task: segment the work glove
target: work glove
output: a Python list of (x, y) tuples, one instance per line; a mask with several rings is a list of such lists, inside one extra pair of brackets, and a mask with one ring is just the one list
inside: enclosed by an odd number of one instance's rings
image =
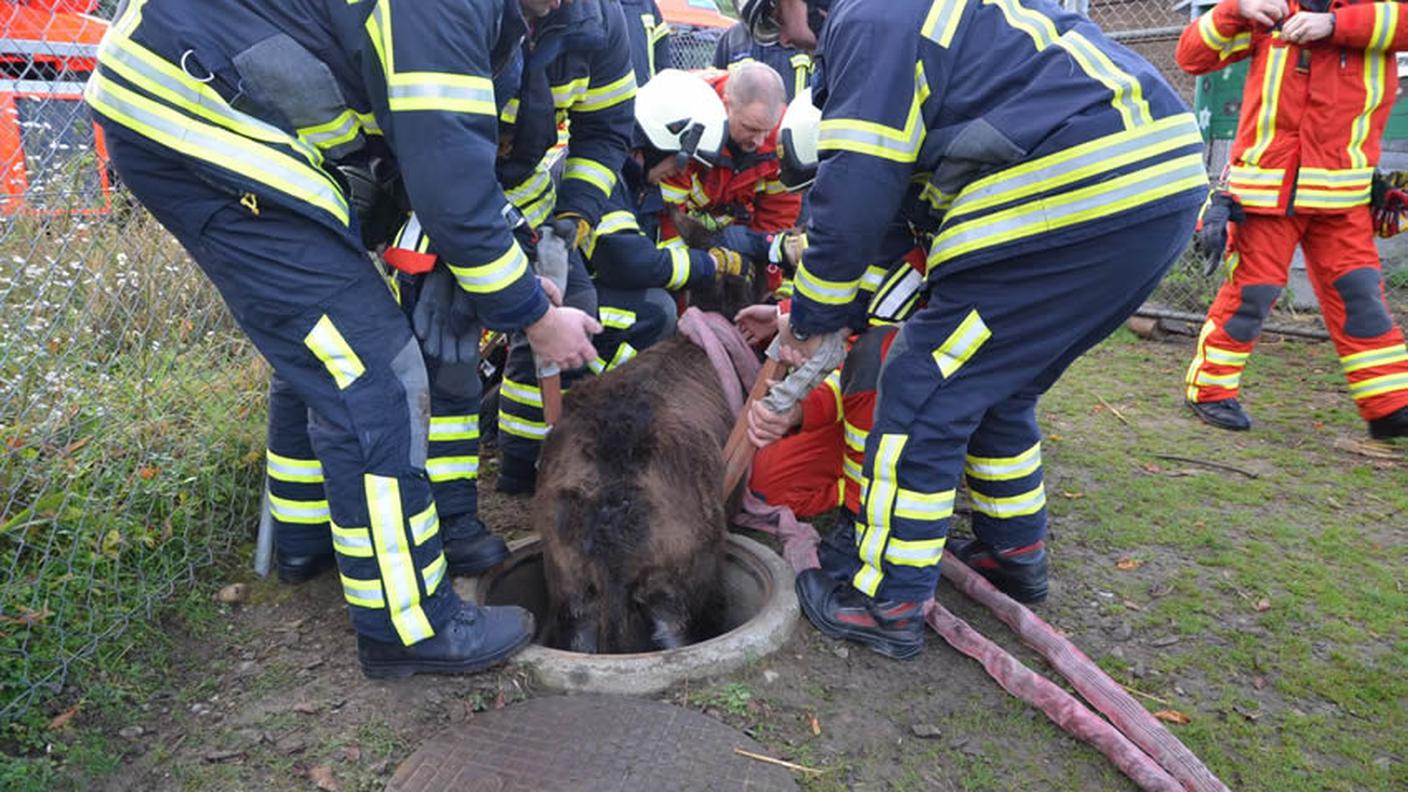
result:
[(1229, 223), (1242, 223), (1245, 219), (1245, 213), (1240, 203), (1234, 195), (1226, 191), (1219, 190), (1213, 193), (1204, 209), (1195, 229), (1194, 243), (1196, 252), (1204, 257), (1203, 276), (1210, 276), (1217, 270), (1225, 256), (1228, 245)]
[(565, 288), (570, 265), (569, 256), (575, 245), (575, 225), (569, 222), (555, 221), (553, 223), (541, 225), (537, 230), (536, 254), (537, 258), (535, 269), (537, 274), (551, 281), (561, 290)]
[(736, 250), (720, 247), (710, 248), (707, 252), (714, 264), (715, 270), (715, 280), (721, 282), (728, 276), (738, 276), (744, 273), (744, 262), (742, 257)]
[(372, 250), (389, 241), (399, 227), (405, 213), (400, 196), (401, 187), (399, 172), (386, 160), (375, 158), (366, 162), (352, 161), (339, 163), (336, 167), (346, 186), (349, 206), (357, 217), (364, 248)]
[(471, 298), (459, 285), (454, 275), (444, 263), (438, 263), (423, 277), (412, 314), (412, 325), (426, 358), (445, 365), (472, 361), (477, 354), (478, 326)]
[(1376, 234), (1382, 238), (1388, 238), (1401, 233), (1404, 217), (1408, 212), (1408, 171), (1394, 171), (1386, 173), (1376, 171), (1373, 176), (1371, 195), (1371, 215)]
[(769, 249), (768, 260), (770, 264), (781, 266), (790, 273), (795, 271), (801, 260), (802, 254), (807, 245), (805, 233), (788, 231), (775, 234)]

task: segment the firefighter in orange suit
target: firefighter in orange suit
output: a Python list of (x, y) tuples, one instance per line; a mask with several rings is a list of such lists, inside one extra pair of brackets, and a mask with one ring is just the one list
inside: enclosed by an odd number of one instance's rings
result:
[(1372, 437), (1383, 439), (1408, 436), (1408, 348), (1387, 307), (1370, 217), (1371, 179), (1380, 154), (1380, 139), (1398, 88), (1395, 52), (1408, 47), (1408, 14), (1399, 3), (1338, 0), (1224, 0), (1183, 32), (1177, 50), (1177, 62), (1187, 73), (1205, 74), (1247, 57), (1251, 59), (1236, 139), (1232, 149), (1227, 189), (1244, 211), (1225, 253), (1228, 277), (1211, 306), (1186, 377), (1187, 403), (1202, 420), (1221, 428), (1246, 431), (1252, 423), (1237, 401), (1240, 377), (1265, 318), (1286, 284), (1289, 263), (1297, 243), (1305, 253), (1309, 275), (1354, 399)]

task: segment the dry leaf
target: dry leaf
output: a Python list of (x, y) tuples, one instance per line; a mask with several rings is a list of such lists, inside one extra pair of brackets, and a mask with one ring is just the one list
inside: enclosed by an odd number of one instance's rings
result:
[(296, 712), (304, 714), (316, 714), (320, 708), (317, 703), (306, 701), (301, 701), (293, 705), (292, 709)]
[(1063, 491), (1061, 493), (1063, 497), (1073, 500), (1081, 499), (1085, 497), (1084, 493), (1076, 491)]
[(1130, 600), (1122, 600), (1122, 605), (1126, 608), (1133, 611), (1142, 611), (1144, 607)]
[(493, 705), (495, 710), (503, 709), (506, 705), (506, 697), (503, 689), (501, 687), (498, 691)]
[(1144, 470), (1150, 473), (1159, 473), (1163, 470), (1158, 464), (1150, 462), (1151, 463), (1145, 463), (1142, 467)]
[(1255, 675), (1252, 681), (1253, 687), (1258, 690), (1262, 690), (1266, 685), (1266, 678), (1261, 675)]
[(31, 609), (27, 607), (21, 607), (22, 612), (18, 619), (14, 619), (15, 623), (28, 627), (36, 626), (44, 623), (52, 613), (46, 606), (37, 611)]
[(138, 472), (140, 477), (144, 480), (149, 480), (155, 477), (160, 473), (159, 468), (152, 466), (147, 466), (142, 468)]
[(308, 770), (308, 776), (318, 789), (324, 792), (339, 792), (340, 788), (334, 777), (330, 766), (314, 766)]
[(81, 705), (81, 701), (74, 704), (56, 716), (49, 722), (48, 727), (51, 731), (65, 728), (68, 724), (78, 712)]
[(1254, 606), (1255, 610), (1259, 612), (1265, 612), (1271, 608), (1271, 601), (1267, 598), (1263, 597), (1256, 602)]
[(358, 762), (361, 757), (361, 751), (359, 746), (354, 744), (354, 745), (345, 746), (342, 751), (344, 758), (349, 761), (354, 762)]
[(64, 449), (64, 453), (71, 454), (87, 445), (92, 437), (84, 437), (67, 445)]
[(1144, 560), (1131, 557), (1124, 557), (1119, 559), (1116, 565), (1118, 569), (1128, 571), (1137, 569), (1144, 564)]
[(1178, 725), (1186, 725), (1191, 722), (1191, 718), (1187, 715), (1177, 710), (1165, 709), (1153, 713), (1154, 717), (1160, 720)]
[(820, 736), (821, 730), (819, 720), (815, 715), (811, 715), (809, 719), (811, 730), (814, 736)]

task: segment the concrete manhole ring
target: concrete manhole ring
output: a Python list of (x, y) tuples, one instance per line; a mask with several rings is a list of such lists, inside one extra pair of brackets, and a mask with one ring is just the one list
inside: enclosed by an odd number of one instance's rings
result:
[(399, 766), (387, 786), (388, 792), (427, 792), (443, 790), (494, 790), (504, 792), (678, 790), (745, 790), (752, 792), (795, 790), (798, 786), (788, 770), (739, 755), (734, 749), (766, 753), (755, 741), (732, 728), (699, 713), (648, 699), (594, 695), (567, 695), (534, 699), (499, 710), (480, 713), (465, 723), (445, 728), (427, 741)]
[[(791, 569), (776, 553), (756, 541), (730, 533), (726, 550), (724, 576), (730, 629), (717, 637), (678, 649), (634, 654), (583, 654), (532, 645), (513, 659), (531, 670), (541, 684), (554, 690), (643, 695), (659, 692), (680, 681), (722, 675), (773, 652), (787, 641), (800, 618)], [(534, 612), (541, 622), (546, 610), (546, 596), (542, 581), (542, 563), (538, 537), (532, 537), (512, 543), (510, 558), (480, 579), (459, 581), (462, 596), (485, 604), (519, 604)]]

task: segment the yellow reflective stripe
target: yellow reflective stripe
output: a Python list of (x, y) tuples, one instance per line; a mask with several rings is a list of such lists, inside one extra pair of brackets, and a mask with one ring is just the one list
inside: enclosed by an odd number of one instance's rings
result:
[(975, 511), (988, 516), (1003, 519), (1013, 518), (1037, 513), (1043, 509), (1046, 503), (1044, 483), (1027, 492), (1007, 497), (991, 497), (970, 489), (970, 496)]
[(512, 125), (516, 123), (518, 113), (520, 106), (520, 101), (517, 97), (506, 101), (504, 108), (500, 111), (499, 120), (505, 124)]
[[(1180, 113), (1137, 128), (1116, 132), (981, 178), (966, 186), (947, 209), (945, 217), (949, 219), (1008, 203), (1066, 185), (1075, 183), (1148, 158), (1184, 147), (1201, 148), (1202, 140), (1195, 119), (1189, 113)], [(1231, 178), (1236, 179), (1236, 167)]]
[(1357, 382), (1350, 382), (1349, 388), (1351, 396), (1357, 400), (1363, 400), (1395, 391), (1408, 390), (1408, 373), (1396, 373), (1372, 378)]
[(507, 190), (505, 196), (509, 201), (520, 207), (532, 199), (539, 197), (544, 190), (552, 187), (551, 174), (540, 167), (532, 172), (522, 183)]
[(1364, 49), (1362, 72), (1365, 94), (1363, 107), (1351, 124), (1351, 135), (1347, 149), (1351, 167), (1363, 167), (1370, 164), (1368, 158), (1363, 149), (1368, 140), (1372, 114), (1385, 99), (1385, 75), (1391, 70), (1387, 68), (1391, 54), (1385, 52), (1397, 26), (1398, 7), (1394, 3), (1374, 3), (1375, 18), (1368, 46)]
[(616, 174), (599, 163), (589, 159), (577, 157), (569, 157), (566, 161), (563, 179), (574, 179), (584, 181), (598, 188), (607, 196), (611, 194), (616, 182)]
[(621, 210), (605, 213), (594, 231), (598, 236), (607, 235), (624, 231), (639, 231), (640, 229), (636, 216), (632, 212)]
[(362, 113), (357, 111), (356, 116), (362, 129), (366, 134), (373, 135), (383, 135), (383, 131), (380, 127), (374, 113), (370, 112)]
[(843, 282), (826, 280), (814, 275), (808, 270), (804, 259), (798, 266), (794, 279), (794, 287), (796, 291), (814, 302), (830, 305), (846, 305), (854, 299), (859, 287), (860, 279)]
[(1113, 94), (1111, 104), (1121, 116), (1126, 130), (1151, 123), (1153, 119), (1147, 103), (1142, 96), (1142, 87), (1136, 78), (1120, 69), (1096, 46), (1075, 30), (1065, 32), (1055, 44), (1067, 51), (1090, 77), (1108, 88)]
[(299, 128), (297, 132), (299, 136), (320, 149), (331, 149), (355, 139), (360, 130), (360, 123), (357, 115), (352, 109), (347, 109), (325, 123)]
[(618, 329), (628, 329), (635, 323), (637, 314), (633, 311), (609, 306), (598, 306), (598, 315), (600, 322), (606, 327)]
[(476, 454), (464, 456), (453, 456), (431, 457), (426, 460), (426, 470), (429, 480), (435, 483), (440, 483), (453, 480), (475, 480), (478, 474), (479, 458)]
[(848, 421), (843, 421), (844, 438), (846, 447), (855, 452), (860, 453), (864, 453), (868, 432), (855, 426)]
[(863, 474), (862, 464), (849, 457), (843, 458), (843, 471), (844, 477), (853, 481), (858, 485), (862, 482)]
[(634, 71), (632, 68), (619, 78), (605, 85), (588, 89), (579, 102), (572, 107), (572, 112), (593, 112), (603, 110), (620, 104), (633, 98), (636, 93), (636, 84)]
[(394, 61), (394, 40), (389, 0), (379, 0), (365, 22), (365, 26), (381, 64), (387, 85), (388, 106), (391, 112), (422, 111), (457, 112), (487, 115), (497, 117), (492, 81), (486, 76), (439, 72), (397, 72)]
[(379, 609), (385, 607), (380, 580), (358, 580), (339, 574), (342, 585), (345, 599), (349, 604), (366, 608)]
[(793, 96), (803, 92), (808, 86), (814, 67), (811, 56), (805, 53), (798, 53), (790, 56), (789, 63), (793, 71), (794, 79)]
[(892, 538), (886, 547), (884, 558), (887, 563), (904, 566), (929, 567), (936, 565), (940, 562), (946, 541), (945, 536), (936, 539), (922, 540), (902, 540)]
[(690, 192), (689, 189), (675, 185), (662, 182), (659, 187), (663, 199), (666, 203), (679, 204), (683, 204), (688, 200)]
[(1198, 371), (1194, 379), (1194, 385), (1209, 387), (1219, 387), (1233, 390), (1237, 389), (1242, 371), (1241, 370), (1232, 373), (1220, 375), (1213, 374), (1206, 371)]
[(1025, 451), (1011, 457), (984, 457), (968, 455), (965, 462), (965, 474), (970, 478), (992, 481), (1009, 480), (1026, 477), (1040, 469), (1042, 463), (1040, 441)]
[(281, 455), (266, 449), (266, 470), (269, 477), (276, 480), (297, 483), (321, 483), (325, 480), (320, 462), (315, 459), (298, 459)]
[(371, 532), (376, 552), (376, 558), (391, 620), (403, 644), (410, 645), (435, 635), (420, 605), (421, 597), (412, 553), (406, 542), (406, 528), (402, 509), (399, 482), (396, 478), (364, 474), (364, 489), (371, 521)]
[(1207, 178), (1200, 154), (1192, 153), (1075, 190), (1044, 198), (1039, 202), (1014, 206), (982, 217), (948, 226), (936, 238), (929, 257), (929, 268), (936, 268), (944, 262), (970, 252), (1054, 231), (1138, 207), (1177, 193), (1207, 185)]
[(271, 515), (279, 522), (299, 524), (320, 524), (330, 520), (330, 511), (327, 499), (305, 501), (284, 498), (268, 493)]
[(1344, 373), (1348, 374), (1368, 368), (1377, 366), (1408, 362), (1408, 348), (1403, 344), (1360, 352), (1340, 357)]
[(1233, 166), (1229, 172), (1229, 183), (1244, 184), (1250, 186), (1279, 187), (1285, 176), (1285, 170), (1242, 165), (1244, 166)]
[(1243, 154), (1243, 161), (1250, 165), (1258, 165), (1275, 136), (1276, 122), (1279, 110), (1279, 91), (1287, 63), (1289, 48), (1269, 47), (1260, 96), (1260, 106), (1256, 121), (1254, 142)]
[(921, 34), (945, 49), (950, 46), (966, 4), (966, 0), (934, 0), (921, 28)]
[(1297, 188), (1310, 187), (1322, 187), (1346, 189), (1372, 186), (1374, 167), (1339, 169), (1330, 169), (1301, 167), (1297, 175)]
[(501, 382), (500, 391), (501, 397), (520, 404), (541, 409), (543, 404), (541, 389), (534, 385), (515, 382), (505, 377)]
[(949, 490), (933, 493), (926, 493), (898, 488), (894, 506), (894, 516), (911, 520), (934, 521), (945, 519), (952, 516), (956, 490)]
[(777, 180), (768, 180), (766, 179), (758, 183), (755, 192), (762, 192), (768, 195), (780, 195), (788, 192), (787, 187)]
[(676, 237), (658, 244), (657, 247), (668, 251), (671, 259), (671, 275), (665, 287), (668, 290), (680, 290), (688, 283), (690, 272), (690, 257), (688, 248), (680, 238)]
[(411, 517), (409, 521), (412, 539), (415, 546), (420, 546), (431, 537), (437, 534), (439, 529), (439, 520), (436, 506), (432, 503), (427, 509)]
[(353, 527), (345, 528), (332, 521), (330, 524), (333, 548), (339, 554), (354, 558), (369, 558), (374, 557), (372, 542), (368, 530), (364, 527)]
[(1206, 347), (1207, 339), (1216, 328), (1215, 323), (1206, 319), (1200, 330), (1195, 347), (1195, 353), (1185, 373), (1185, 398), (1190, 401), (1196, 401), (1198, 396), (1198, 389), (1196, 383), (1196, 376), (1206, 361)]
[(844, 402), (840, 382), (840, 373), (839, 368), (830, 373), (823, 381), (822, 386), (827, 388), (833, 397), (837, 419), (843, 419), (844, 413)]
[(527, 259), (521, 248), (514, 242), (505, 253), (490, 263), (475, 267), (466, 267), (446, 262), (462, 288), (471, 293), (490, 293), (503, 289), (525, 275), (528, 269)]
[(560, 110), (576, 104), (587, 91), (589, 81), (589, 77), (584, 76), (561, 85), (550, 87), (555, 107)]
[(882, 549), (888, 537), (891, 518), (899, 491), (897, 470), (899, 461), (909, 436), (901, 434), (884, 434), (880, 439), (874, 461), (874, 474), (862, 508), (868, 525), (865, 538), (860, 549), (860, 558), (871, 566), (880, 567)]
[(855, 588), (869, 596), (874, 597), (883, 578), (879, 569), (864, 562), (853, 578), (852, 583)]
[(1295, 196), (1295, 207), (1300, 208), (1348, 208), (1369, 203), (1371, 199), (1370, 188), (1350, 193), (1339, 191), (1328, 191), (1310, 190), (1298, 191)]
[(548, 432), (548, 428), (545, 422), (526, 419), (501, 412), (499, 416), (499, 430), (509, 434), (532, 440), (540, 440), (545, 438)]
[(817, 146), (819, 151), (848, 151), (903, 163), (915, 162), (927, 131), (922, 118), (922, 104), (930, 96), (930, 88), (925, 77), (922, 63), (915, 63), (915, 89), (904, 128), (899, 129), (860, 119), (834, 118), (823, 119), (819, 126)]
[(1242, 32), (1229, 36), (1222, 34), (1217, 28), (1214, 22), (1212, 10), (1210, 9), (1199, 19), (1198, 28), (1200, 36), (1207, 47), (1219, 53), (1219, 59), (1225, 60), (1237, 52), (1244, 51), (1250, 47), (1250, 33)]
[(339, 389), (345, 389), (365, 372), (365, 367), (356, 354), (337, 329), (328, 315), (324, 314), (304, 339), (304, 343), (322, 362), (335, 381)]
[(607, 371), (612, 370), (630, 361), (638, 354), (636, 349), (630, 343), (622, 342), (618, 347), (616, 352), (606, 368)]
[(465, 416), (431, 416), (428, 439), (432, 442), (477, 439), (480, 435), (478, 424), (478, 416), (473, 414)]
[(432, 562), (423, 568), (422, 574), (427, 596), (433, 595), (443, 579), (447, 570), (447, 563), (443, 554), (437, 556)]
[(885, 267), (881, 266), (871, 265), (865, 272), (859, 281), (858, 288), (862, 290), (874, 292), (878, 290), (884, 279), (888, 271)]
[(942, 374), (947, 380), (993, 335), (975, 308), (931, 355)]
[(1251, 352), (1239, 352), (1207, 346), (1204, 351), (1204, 356), (1208, 362), (1219, 365), (1241, 367), (1245, 366)]
[[(167, 148), (226, 170), (235, 171), (246, 177), (330, 214), (342, 225), (347, 225), (349, 216), (345, 197), (320, 169), (242, 135), (199, 121), (114, 83), (98, 70), (89, 81), (84, 96), (88, 104), (110, 119)], [(306, 145), (285, 133), (280, 145)]]

